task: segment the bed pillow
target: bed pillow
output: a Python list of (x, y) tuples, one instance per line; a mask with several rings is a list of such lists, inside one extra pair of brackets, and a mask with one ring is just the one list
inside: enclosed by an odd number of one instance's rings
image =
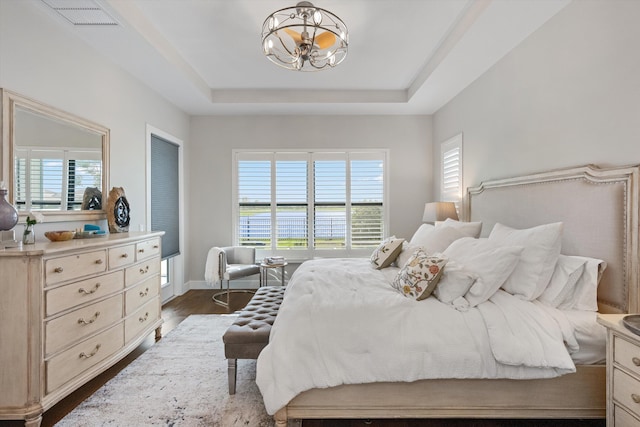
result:
[(503, 284), (516, 267), (523, 249), (521, 246), (510, 246), (498, 245), (486, 239), (475, 239), (468, 236), (455, 241), (443, 252), (444, 256), (462, 266), (468, 271), (477, 275), (477, 278), (465, 295), (471, 307), (475, 306), (489, 299)]
[(606, 262), (598, 259), (583, 257), (575, 257), (585, 259), (584, 269), (583, 273), (578, 279), (573, 289), (567, 296), (564, 301), (559, 304), (557, 308), (565, 310), (573, 310), (598, 311), (597, 298), (597, 288), (603, 273), (606, 267)]
[(431, 256), (421, 250), (416, 250), (412, 255), (406, 264), (402, 267), (393, 281), (392, 286), (402, 294), (407, 297), (417, 300), (422, 300), (428, 298), (436, 287), (441, 276), (444, 268), (447, 263), (447, 259), (440, 256)]
[(437, 286), (433, 292), (434, 296), (440, 301), (446, 304), (451, 304), (457, 299), (465, 295), (478, 277), (476, 274), (469, 271), (457, 262), (449, 260)]
[(507, 292), (522, 299), (533, 300), (539, 297), (548, 285), (560, 254), (563, 224), (560, 222), (537, 226), (526, 229), (515, 229), (499, 223), (495, 225), (489, 236), (489, 240), (495, 243), (511, 246), (524, 246), (520, 261), (513, 272), (502, 287)]
[(374, 250), (370, 258), (370, 260), (376, 269), (381, 269), (389, 266), (394, 262), (402, 250), (402, 245), (405, 239), (396, 238), (395, 236), (391, 236), (381, 242), (379, 246)]
[(464, 234), (465, 236), (470, 237), (479, 238), (481, 233), (482, 227), (482, 222), (466, 222), (454, 220), (450, 218), (445, 219), (447, 220), (437, 223), (436, 228), (447, 227), (455, 228)]
[(409, 242), (412, 245), (420, 245), (421, 243), (426, 237), (435, 227), (434, 225), (424, 223), (416, 231), (412, 237)]
[(402, 251), (398, 257), (397, 262), (398, 267), (402, 267), (417, 249), (421, 249), (429, 254), (433, 254), (442, 252), (454, 241), (465, 236), (461, 231), (454, 228), (447, 227), (443, 228), (433, 227), (423, 232), (416, 238), (417, 231), (409, 244), (404, 246)]
[(548, 286), (538, 298), (539, 301), (554, 308), (559, 306), (573, 292), (577, 282), (583, 273), (586, 261), (583, 257), (568, 256), (560, 254)]

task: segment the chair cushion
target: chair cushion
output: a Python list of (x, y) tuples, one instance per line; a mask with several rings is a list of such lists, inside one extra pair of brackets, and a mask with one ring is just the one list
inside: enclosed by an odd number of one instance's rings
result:
[(224, 277), (225, 280), (232, 280), (237, 278), (249, 276), (260, 272), (260, 267), (256, 265), (243, 265), (229, 264), (225, 272)]

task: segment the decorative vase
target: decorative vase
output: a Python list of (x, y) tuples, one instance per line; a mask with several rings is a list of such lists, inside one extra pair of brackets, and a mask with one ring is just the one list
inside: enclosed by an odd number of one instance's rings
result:
[(5, 188), (0, 188), (0, 231), (5, 231), (10, 230), (17, 224), (18, 220), (18, 213), (13, 205), (6, 201), (7, 189)]
[(34, 226), (30, 224), (26, 224), (24, 229), (22, 243), (25, 244), (35, 244), (35, 233)]
[(128, 232), (130, 223), (130, 207), (123, 188), (121, 187), (113, 187), (109, 193), (107, 203), (107, 220), (110, 233)]

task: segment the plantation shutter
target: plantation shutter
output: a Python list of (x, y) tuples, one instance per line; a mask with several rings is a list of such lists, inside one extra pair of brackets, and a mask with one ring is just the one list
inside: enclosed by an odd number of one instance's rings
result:
[(351, 205), (351, 243), (353, 247), (370, 247), (378, 244), (384, 237), (385, 232), (384, 227), (384, 158), (379, 154), (352, 153), (350, 157), (350, 170), (351, 178), (350, 183), (351, 195), (350, 199)]
[(347, 246), (346, 238), (346, 203), (348, 183), (346, 179), (347, 175), (346, 168), (347, 163), (344, 155), (327, 153), (314, 153), (313, 160), (314, 203), (313, 208), (313, 237), (315, 250), (320, 248), (327, 249), (343, 248)]
[(236, 174), (237, 184), (237, 240), (239, 245), (250, 246), (263, 246), (271, 248), (272, 222), (271, 206), (272, 198), (272, 178), (271, 174), (272, 166), (272, 156), (261, 154), (254, 155), (249, 153), (238, 157)]
[(441, 201), (455, 202), (458, 209), (462, 198), (462, 193), (463, 189), (462, 184), (462, 134), (460, 134), (442, 143), (441, 150)]
[(278, 249), (306, 249), (308, 245), (308, 223), (307, 219), (308, 205), (308, 182), (307, 178), (308, 160), (297, 153), (287, 154), (278, 153), (276, 157), (276, 189), (275, 194), (277, 231), (276, 240)]
[(179, 146), (152, 134), (150, 147), (151, 157), (151, 230), (156, 231), (164, 231), (165, 233), (162, 237), (162, 259), (169, 258), (180, 254), (179, 205)]
[(68, 179), (67, 200), (67, 209), (88, 209), (82, 206), (84, 194), (87, 188), (102, 188), (101, 179), (102, 181), (102, 163), (100, 151), (80, 151), (70, 150), (68, 153), (68, 171), (67, 175)]
[(22, 211), (28, 211), (32, 209), (45, 210), (77, 210), (81, 208), (84, 192), (87, 187), (101, 187), (102, 167), (101, 152), (93, 150), (83, 150), (27, 147), (16, 149), (15, 162), (16, 179), (14, 191), (17, 208)]

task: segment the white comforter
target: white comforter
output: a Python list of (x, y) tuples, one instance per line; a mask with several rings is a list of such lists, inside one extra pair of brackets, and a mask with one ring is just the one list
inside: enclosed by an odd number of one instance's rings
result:
[(374, 270), (367, 259), (325, 259), (304, 262), (297, 270), (288, 284), (284, 299), (271, 332), (270, 343), (261, 353), (257, 362), (257, 383), (262, 393), (267, 411), (273, 414), (304, 390), (354, 383), (411, 381), (430, 378), (548, 378), (575, 371), (575, 367), (563, 341), (574, 344), (571, 325), (561, 315), (549, 316), (548, 310), (500, 291), (488, 301), (466, 312), (460, 312), (434, 298), (416, 301), (404, 297), (389, 285), (395, 269)]

